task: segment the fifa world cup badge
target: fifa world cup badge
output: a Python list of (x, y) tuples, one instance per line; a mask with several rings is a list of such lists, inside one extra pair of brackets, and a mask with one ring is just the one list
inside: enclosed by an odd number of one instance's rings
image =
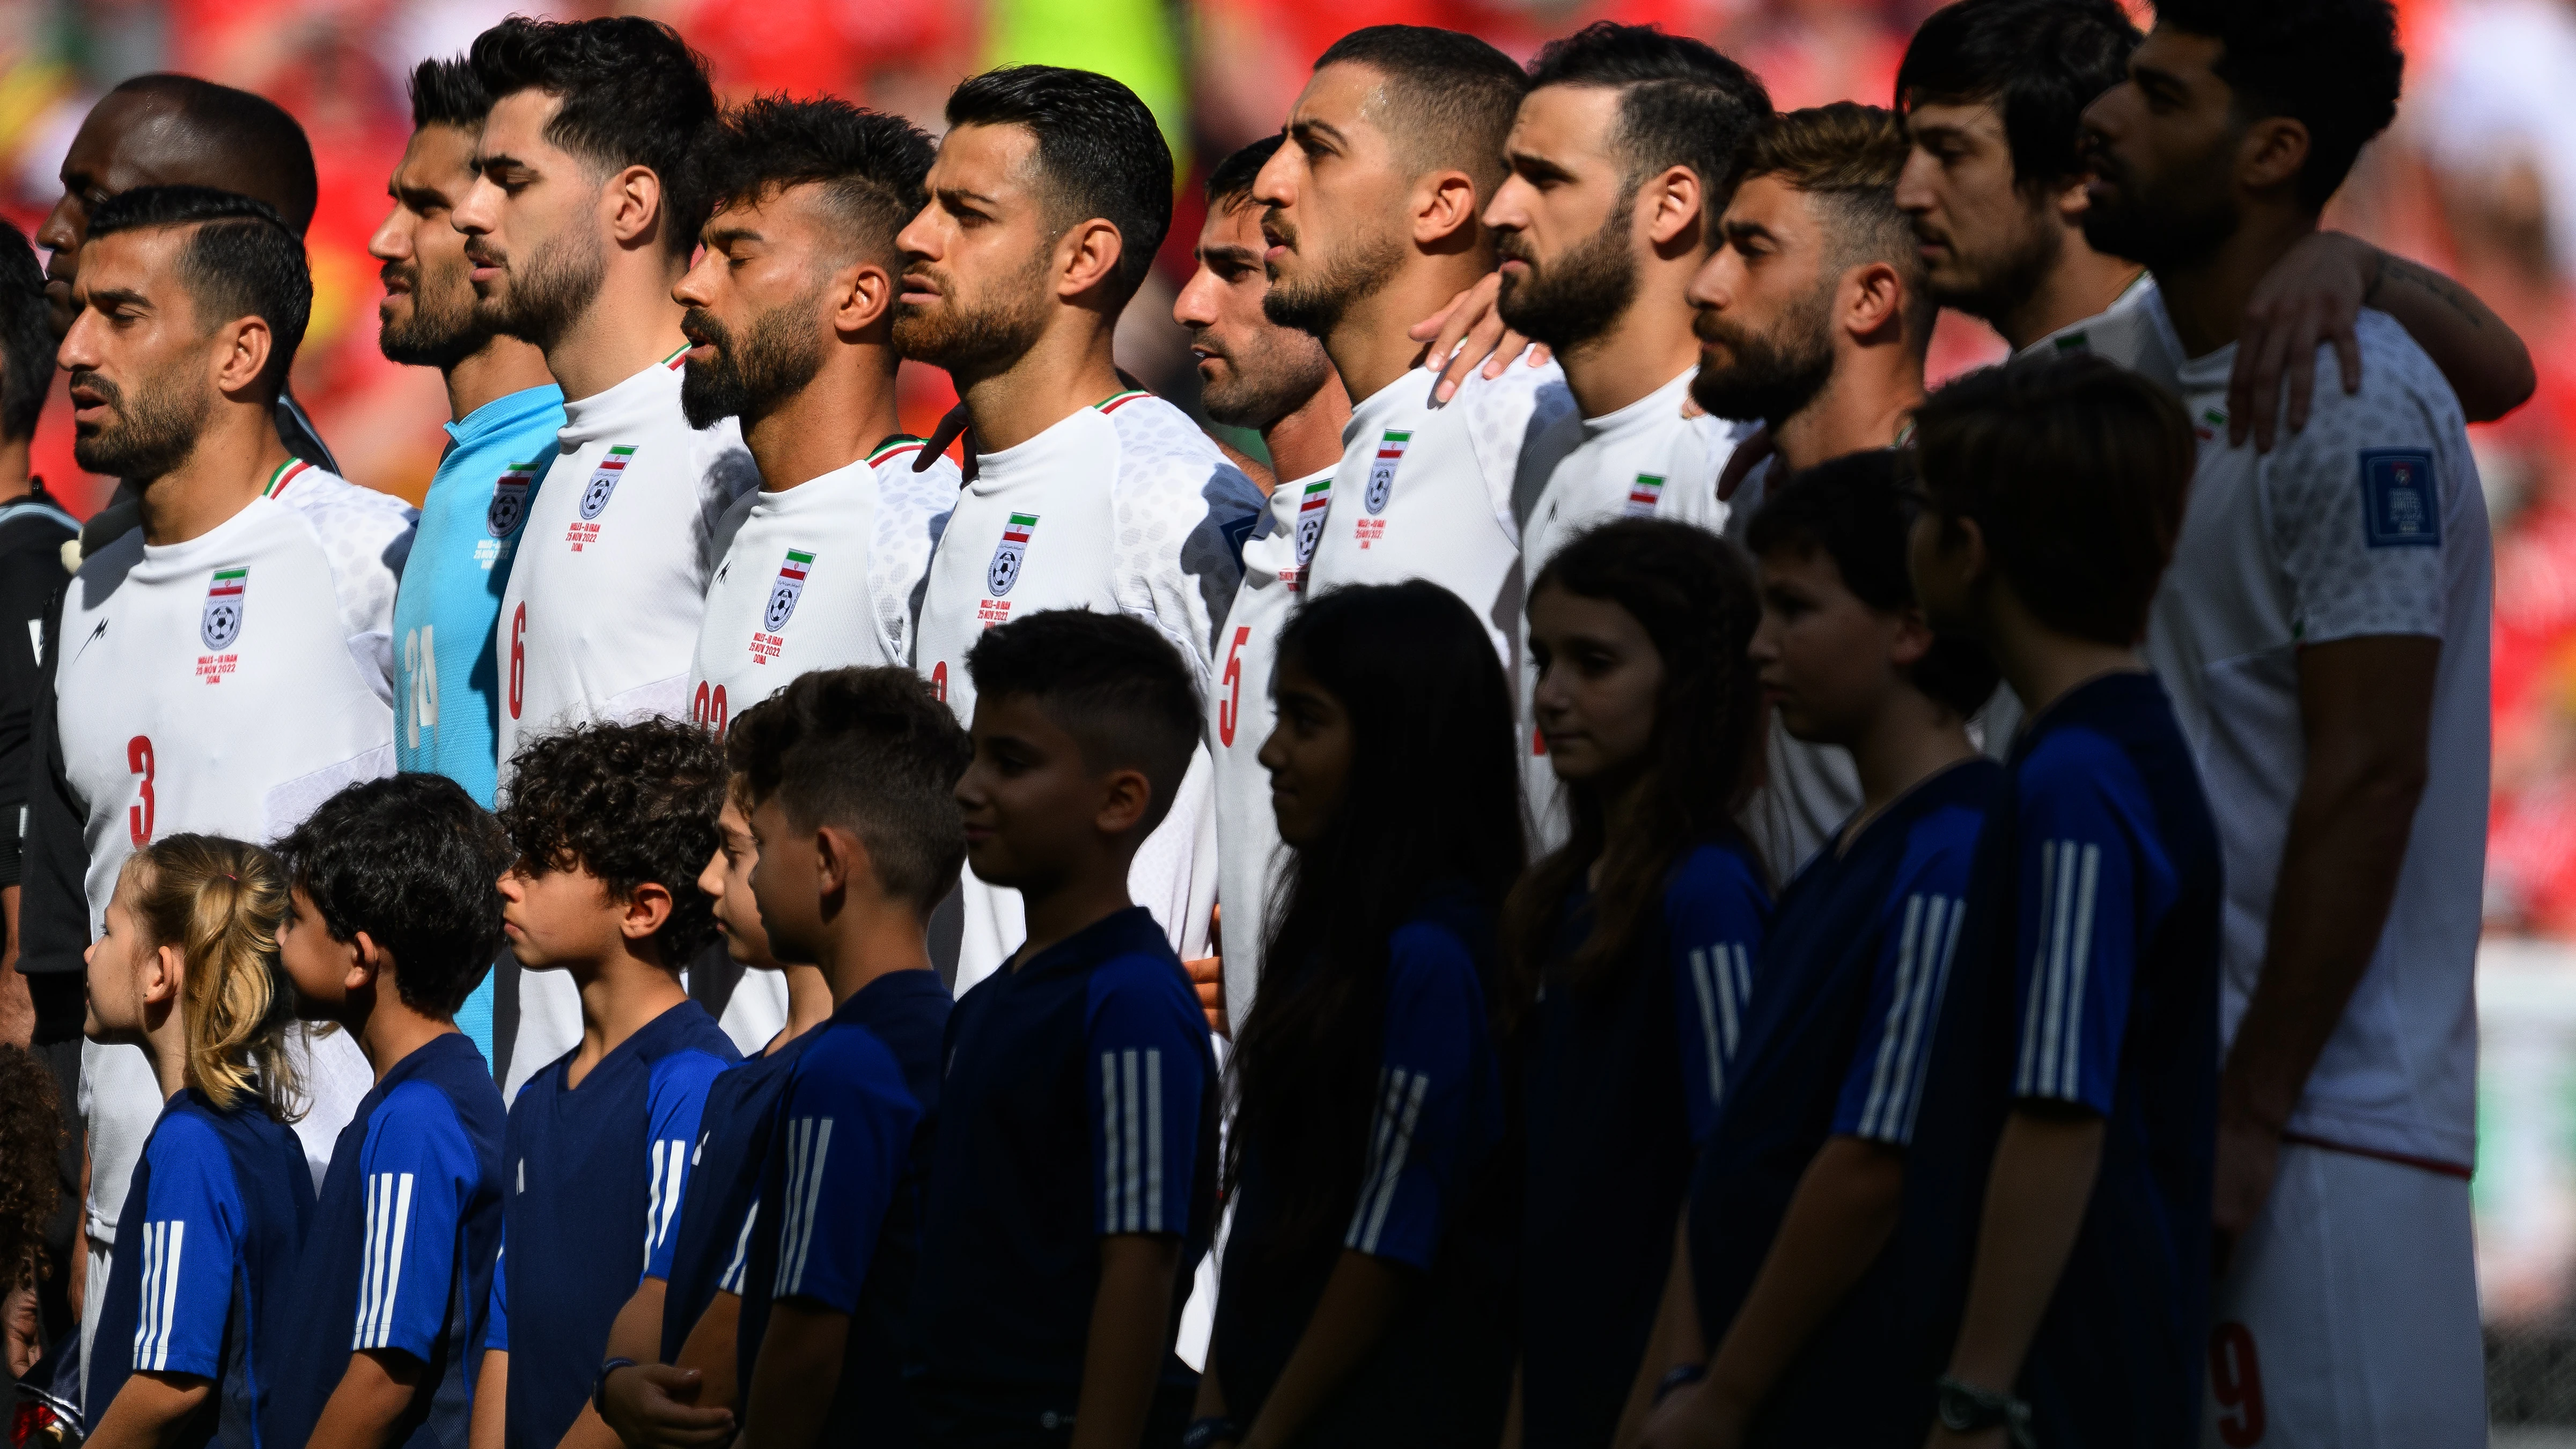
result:
[(1384, 432), (1369, 474), (1363, 501), (1368, 513), (1373, 516), (1383, 512), (1389, 501), (1398, 466), (1409, 445), (1411, 431), (1389, 429)]

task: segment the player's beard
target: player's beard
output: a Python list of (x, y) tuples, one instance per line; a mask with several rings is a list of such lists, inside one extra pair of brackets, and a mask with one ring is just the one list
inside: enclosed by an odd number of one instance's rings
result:
[(1283, 329), (1252, 329), (1235, 348), (1221, 347), (1198, 329), (1193, 329), (1193, 344), (1223, 358), (1228, 367), (1222, 381), (1202, 384), (1201, 404), (1210, 419), (1223, 425), (1260, 430), (1271, 426), (1309, 401), (1331, 376), (1331, 366), (1319, 343), (1304, 334)]
[(691, 428), (703, 429), (728, 416), (749, 422), (766, 416), (804, 389), (820, 371), (824, 357), (823, 342), (816, 319), (819, 288), (798, 301), (762, 312), (739, 339), (715, 317), (694, 306), (683, 315), (682, 331), (693, 344), (711, 344), (716, 354), (710, 362), (687, 361), (682, 372), (681, 408)]
[(387, 359), (401, 365), (435, 367), (446, 371), (483, 348), (491, 332), (476, 321), (474, 296), (461, 257), (454, 268), (441, 267), (435, 275), (416, 258), (406, 262), (387, 262), (379, 271), (386, 282), (404, 281), (410, 301), (409, 316), (380, 323), (380, 350)]
[(1733, 356), (1724, 367), (1712, 367), (1705, 351), (1690, 390), (1694, 400), (1715, 417), (1732, 420), (1758, 420), (1775, 427), (1802, 410), (1830, 380), (1834, 365), (1831, 308), (1840, 279), (1832, 276), (1791, 309), (1768, 334), (1757, 334), (1741, 327), (1725, 313), (1703, 310), (1694, 317), (1693, 332), (1701, 342), (1723, 345)]
[(930, 279), (941, 301), (932, 307), (898, 301), (890, 335), (901, 357), (943, 368), (960, 380), (1002, 373), (1028, 353), (1043, 335), (1049, 311), (1046, 281), (1051, 248), (1036, 248), (1017, 274), (992, 286), (987, 296), (971, 304), (965, 298), (954, 275), (923, 263), (910, 265), (906, 270)]
[(213, 392), (191, 357), (141, 379), (131, 399), (118, 385), (88, 370), (75, 370), (70, 383), (98, 394), (112, 419), (88, 434), (75, 433), (74, 462), (92, 474), (149, 482), (170, 473), (190, 459), (213, 405)]
[(2023, 229), (1995, 254), (1972, 262), (1951, 240), (1952, 275), (1934, 275), (1925, 287), (1934, 302), (1992, 323), (2029, 301), (2063, 254), (2064, 232), (2052, 200), (2026, 210)]
[[(605, 253), (595, 228), (577, 221), (556, 237), (531, 249), (524, 258), (507, 266), (508, 288), (502, 299), (478, 299), (475, 320), (503, 334), (520, 338), (546, 350), (560, 341), (595, 301), (605, 276)], [(468, 240), (468, 257), (483, 260), (476, 251), (477, 237)]]
[[(1330, 335), (1351, 307), (1375, 295), (1393, 280), (1406, 260), (1406, 245), (1393, 235), (1381, 233), (1359, 237), (1337, 249), (1309, 258), (1311, 270), (1303, 276), (1288, 276), (1272, 269), (1263, 311), (1272, 323), (1323, 338)], [(1301, 255), (1296, 229), (1275, 220), (1266, 225), (1292, 253)]]
[(1543, 267), (1532, 253), (1525, 232), (1501, 232), (1496, 242), (1499, 258), (1524, 262), (1530, 270), (1522, 274), (1502, 273), (1496, 306), (1505, 324), (1563, 354), (1598, 338), (1621, 318), (1634, 300), (1638, 284), (1637, 260), (1631, 248), (1629, 209), (1624, 205), (1614, 208), (1602, 226)]
[(2100, 147), (2089, 148), (2088, 161), (2116, 190), (2108, 204), (2098, 197), (2087, 206), (2082, 225), (2087, 242), (2097, 251), (2137, 262), (2153, 270), (2178, 270), (2208, 259), (2237, 229), (2240, 218), (2227, 179), (2231, 171), (2216, 147), (2206, 159), (2207, 165), (2176, 169), (2168, 178), (2142, 178)]

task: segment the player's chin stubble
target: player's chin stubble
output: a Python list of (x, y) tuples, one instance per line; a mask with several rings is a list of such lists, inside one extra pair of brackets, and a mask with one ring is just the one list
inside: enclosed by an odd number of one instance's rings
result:
[(596, 233), (584, 227), (574, 227), (532, 250), (524, 260), (505, 269), (508, 290), (500, 298), (479, 299), (474, 318), (504, 334), (520, 338), (544, 350), (557, 344), (595, 300), (605, 276), (605, 255)]
[(380, 328), (380, 350), (387, 359), (401, 365), (451, 368), (479, 349), (490, 334), (476, 322), (474, 296), (461, 263), (432, 282), (428, 270), (417, 261), (406, 264), (387, 264), (381, 271), (387, 281), (404, 281), (410, 302), (408, 312), (384, 321)]
[(192, 453), (211, 407), (211, 391), (200, 382), (192, 390), (188, 385), (188, 369), (175, 366), (162, 375), (147, 378), (131, 400), (113, 383), (94, 374), (75, 373), (73, 382), (101, 395), (112, 419), (87, 436), (75, 436), (75, 463), (92, 474), (143, 481), (163, 476), (185, 462)]
[(703, 364), (691, 359), (683, 369), (681, 408), (691, 427), (703, 429), (728, 416), (749, 420), (764, 416), (798, 393), (819, 373), (823, 360), (823, 340), (814, 320), (820, 293), (762, 313), (740, 339), (703, 309), (690, 308), (682, 328), (693, 343), (704, 342), (715, 347), (714, 360)]
[(1383, 289), (1401, 270), (1408, 248), (1394, 236), (1381, 234), (1360, 239), (1328, 255), (1302, 273), (1273, 273), (1263, 302), (1265, 315), (1275, 324), (1322, 338), (1333, 332), (1349, 309)]
[(1048, 313), (1045, 283), (1048, 254), (1041, 250), (1013, 277), (996, 288), (994, 298), (979, 307), (963, 303), (953, 275), (923, 266), (911, 269), (928, 275), (937, 287), (940, 302), (927, 306), (899, 302), (892, 326), (892, 339), (899, 355), (968, 377), (992, 375), (1006, 370), (1034, 347), (1044, 331)]

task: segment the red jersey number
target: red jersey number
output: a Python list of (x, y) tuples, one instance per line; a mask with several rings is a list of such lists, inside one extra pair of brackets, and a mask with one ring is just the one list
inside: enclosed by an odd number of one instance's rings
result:
[(2267, 1425), (2265, 1400), (2255, 1341), (2247, 1326), (2240, 1322), (2222, 1322), (2213, 1328), (2209, 1350), (2210, 1394), (2221, 1410), (2214, 1422), (2219, 1439), (2231, 1449), (2249, 1449), (2263, 1440)]
[(707, 728), (721, 739), (727, 726), (728, 711), (726, 691), (722, 685), (715, 685), (711, 691), (707, 682), (700, 681), (691, 703), (691, 722)]
[(154, 787), (155, 769), (153, 745), (148, 736), (138, 735), (130, 739), (127, 751), (130, 771), (137, 776), (136, 801), (129, 809), (129, 833), (132, 844), (139, 849), (149, 843), (154, 829), (156, 801)]
[(1228, 694), (1219, 704), (1218, 719), (1221, 746), (1229, 747), (1233, 744), (1240, 715), (1240, 703), (1242, 688), (1241, 652), (1249, 639), (1249, 626), (1238, 626), (1234, 632), (1221, 680), (1221, 686)]
[(524, 652), (524, 637), (526, 629), (525, 606), (523, 601), (515, 609), (512, 621), (508, 684), (508, 705), (510, 717), (515, 720), (521, 717), (523, 703), (525, 667)]
[(936, 699), (943, 703), (947, 701), (948, 687), (947, 666), (945, 661), (937, 661), (931, 674), (930, 683)]

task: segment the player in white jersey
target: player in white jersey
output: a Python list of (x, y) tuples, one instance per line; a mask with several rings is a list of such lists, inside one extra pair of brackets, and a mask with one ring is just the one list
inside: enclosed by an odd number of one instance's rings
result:
[[(1112, 331), (1170, 223), (1171, 159), (1149, 111), (1122, 84), (1090, 72), (1018, 65), (971, 78), (951, 94), (926, 206), (896, 240), (906, 262), (893, 337), (903, 356), (947, 368), (958, 385), (976, 462), (934, 556), (921, 612), (915, 663), (964, 722), (975, 705), (964, 657), (985, 627), (1047, 608), (1127, 612), (1156, 626), (1192, 663), (1204, 691), (1214, 679), (1217, 628), (1240, 580), (1240, 546), (1258, 520), (1261, 496), (1178, 408), (1125, 385), (1111, 362)], [(1208, 762), (1197, 759), (1168, 813), (1131, 864), (1131, 896), (1153, 912), (1184, 959), (1205, 957), (1217, 881)], [(1025, 935), (1017, 892), (987, 886), (968, 870), (962, 883), (964, 924), (954, 984), (961, 995), (1015, 952)]]
[[(260, 842), (281, 836), (341, 785), (393, 771), (388, 638), (394, 596), (414, 517), (396, 498), (355, 487), (285, 452), (270, 414), (309, 314), (311, 291), (301, 245), (264, 203), (195, 187), (138, 188), (103, 202), (93, 217), (73, 293), (79, 309), (59, 355), (70, 375), (78, 460), (84, 468), (139, 484), (142, 524), (87, 558), (71, 583), (57, 636), (56, 722), (64, 775), (56, 785), (81, 814), (86, 861), (83, 902), (94, 938), (123, 861), (137, 848), (175, 832), (200, 831)], [(154, 1074), (135, 1048), (90, 1046), (84, 1049), (83, 1094), (90, 1135), (90, 1283), (103, 1283), (126, 1186), (161, 1100)], [(344, 1033), (304, 1040), (311, 1108), (297, 1126), (317, 1176), (373, 1076)]]
[(2223, 1254), (2213, 1316), (2204, 1442), (2229, 1446), (2482, 1444), (2486, 1406), (2468, 1181), (2475, 1154), (2476, 1021), (2472, 994), (2487, 813), (2491, 545), (2483, 499), (2455, 397), (2425, 354), (2388, 318), (2362, 315), (2360, 391), (2318, 383), (2309, 423), (2266, 454), (2231, 438), (2226, 393), (2248, 300), (2269, 266), (2310, 231), (2362, 145), (2394, 116), (2401, 64), (2391, 12), (2370, 0), (2294, 0), (2248, 9), (2213, 0), (2167, 0), (2130, 71), (2084, 115), (2093, 167), (2085, 232), (2096, 247), (2149, 265), (2184, 357), (2179, 378), (2202, 441), (2192, 493), (2148, 634), (2149, 653), (2198, 752), (2224, 851), (2226, 886), (2215, 1207)]
[[(510, 789), (512, 756), (535, 733), (589, 722), (687, 714), (689, 673), (724, 511), (758, 480), (732, 422), (697, 430), (682, 414), (682, 308), (670, 291), (685, 273), (709, 204), (688, 152), (717, 109), (702, 64), (668, 28), (635, 17), (562, 24), (513, 18), (477, 37), (469, 60), (493, 103), (476, 146), (477, 181), (450, 216), (466, 238), (479, 320), (538, 345), (566, 397), (559, 452), (531, 503), (495, 632), (504, 692), (496, 736), (501, 790)], [(563, 974), (513, 971), (517, 1021), (495, 1020), (505, 1095), (579, 1040), (578, 996)]]
[(1574, 410), (1555, 366), (1472, 377), (1446, 405), (1434, 401), (1439, 376), (1408, 329), (1490, 270), (1494, 243), (1480, 212), (1503, 176), (1499, 153), (1527, 82), (1517, 65), (1479, 39), (1451, 31), (1392, 24), (1355, 31), (1326, 50), (1290, 113), (1285, 143), (1263, 167), (1252, 190), (1269, 243), (1267, 315), (1319, 338), (1354, 401), (1326, 520), (1304, 583), (1310, 593), (1346, 584), (1425, 578), (1460, 596), (1482, 621), (1507, 668), (1514, 656), (1523, 584), (1513, 503), (1524, 470), (1524, 446)]
[(1217, 827), (1222, 983), (1201, 983), (1203, 1001), (1213, 984), (1228, 1027), (1246, 1019), (1257, 984), (1270, 900), (1284, 862), (1267, 772), (1257, 757), (1276, 720), (1271, 688), (1279, 634), (1300, 598), (1301, 575), (1321, 534), (1351, 404), (1316, 339), (1270, 321), (1261, 308), (1267, 288), (1259, 210), (1250, 200), (1253, 178), (1282, 141), (1273, 135), (1226, 157), (1209, 175), (1207, 215), (1197, 245), (1198, 268), (1175, 302), (1174, 318), (1190, 330), (1206, 413), (1218, 423), (1260, 430), (1273, 472), (1267, 518), (1243, 546), (1243, 574), (1219, 640), (1220, 671), (1205, 699)]
[[(923, 441), (900, 433), (894, 393), (899, 359), (890, 342), (896, 232), (918, 209), (934, 143), (910, 123), (832, 99), (791, 101), (771, 96), (734, 109), (708, 143), (707, 169), (725, 188), (704, 228), (702, 257), (674, 291), (692, 347), (685, 360), (680, 404), (692, 427), (737, 419), (762, 483), (735, 503), (718, 530), (722, 553), (706, 595), (688, 686), (689, 717), (721, 736), (732, 718), (806, 672), (852, 665), (910, 665), (915, 613), (930, 554), (957, 496), (957, 469), (945, 460), (914, 470)], [(789, 1004), (783, 974), (741, 972), (720, 1017), (739, 1050), (754, 1055), (786, 1025)]]

